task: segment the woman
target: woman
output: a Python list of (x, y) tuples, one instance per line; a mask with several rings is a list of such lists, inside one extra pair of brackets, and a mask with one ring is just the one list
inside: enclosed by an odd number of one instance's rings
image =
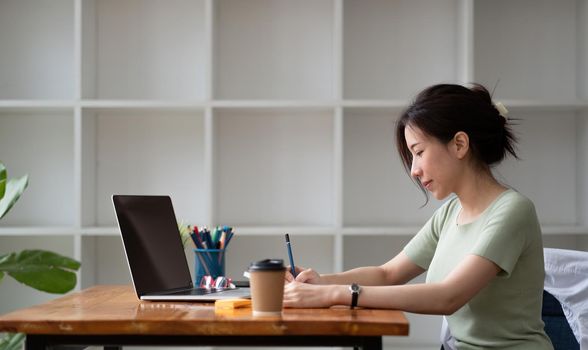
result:
[[(541, 231), (533, 204), (529, 199), (498, 182), (492, 175), (491, 167), (501, 162), (508, 153), (517, 158), (514, 148), (515, 139), (509, 125), (504, 107), (494, 105), (488, 91), (479, 84), (469, 88), (458, 85), (443, 84), (430, 87), (421, 92), (400, 118), (396, 128), (397, 148), (406, 169), (427, 196), (429, 191), (438, 200), (454, 194), (429, 220), (398, 256), (380, 266), (362, 267), (335, 274), (320, 275), (311, 269), (296, 268), (297, 278), (288, 273), (284, 301), (286, 307), (326, 307), (337, 304), (349, 305), (355, 302), (360, 307), (401, 309), (408, 312), (446, 315), (458, 349), (481, 349), (493, 347), (503, 349), (552, 349), (551, 342), (544, 332), (541, 312), (544, 269)], [(426, 283), (405, 285), (409, 281), (428, 270)]]

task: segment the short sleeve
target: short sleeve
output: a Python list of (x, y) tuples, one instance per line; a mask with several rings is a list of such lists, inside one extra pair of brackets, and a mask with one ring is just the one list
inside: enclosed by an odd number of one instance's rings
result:
[(455, 206), (455, 198), (446, 203), (436, 211), (432, 217), (427, 222), (403, 249), (404, 253), (408, 256), (410, 260), (422, 268), (427, 270), (434, 256), (442, 229), (449, 215), (451, 208)]
[(505, 276), (510, 276), (519, 258), (528, 245), (529, 239), (529, 232), (540, 232), (538, 221), (534, 207), (531, 201), (518, 195), (514, 200), (506, 201), (497, 206), (488, 217), (482, 233), (470, 253), (486, 258), (498, 265), (503, 270), (499, 275)]

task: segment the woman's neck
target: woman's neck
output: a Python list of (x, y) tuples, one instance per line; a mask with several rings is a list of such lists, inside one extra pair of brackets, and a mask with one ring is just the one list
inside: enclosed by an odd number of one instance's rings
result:
[(507, 188), (498, 182), (493, 176), (489, 170), (481, 171), (477, 171), (470, 169), (470, 174), (464, 174), (462, 183), (460, 187), (456, 192), (460, 202), (462, 209), (457, 222), (461, 224), (470, 222), (476, 219), (500, 194), (504, 192)]

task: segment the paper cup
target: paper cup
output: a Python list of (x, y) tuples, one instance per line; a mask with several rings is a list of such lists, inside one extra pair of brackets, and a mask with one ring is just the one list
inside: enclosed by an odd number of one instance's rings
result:
[(281, 315), (283, 305), (284, 285), (285, 273), (286, 269), (281, 259), (265, 259), (251, 264), (249, 268), (251, 293), (252, 299), (252, 310), (254, 316), (277, 316)]

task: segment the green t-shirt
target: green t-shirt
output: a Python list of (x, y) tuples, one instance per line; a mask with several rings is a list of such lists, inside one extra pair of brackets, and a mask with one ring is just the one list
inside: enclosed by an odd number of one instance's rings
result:
[(473, 222), (462, 225), (457, 225), (457, 217), (462, 207), (457, 197), (451, 199), (440, 208), (403, 250), (411, 260), (424, 269), (428, 269), (427, 284), (442, 281), (467, 255), (474, 254), (490, 260), (502, 269), (491, 282), (465, 305), (447, 318), (457, 349), (484, 349), (488, 348), (511, 349), (553, 349), (550, 341), (544, 331), (544, 324), (541, 317), (544, 270), (542, 236), (534, 206), (531, 201), (517, 192), (509, 189), (498, 196), (490, 206)]

